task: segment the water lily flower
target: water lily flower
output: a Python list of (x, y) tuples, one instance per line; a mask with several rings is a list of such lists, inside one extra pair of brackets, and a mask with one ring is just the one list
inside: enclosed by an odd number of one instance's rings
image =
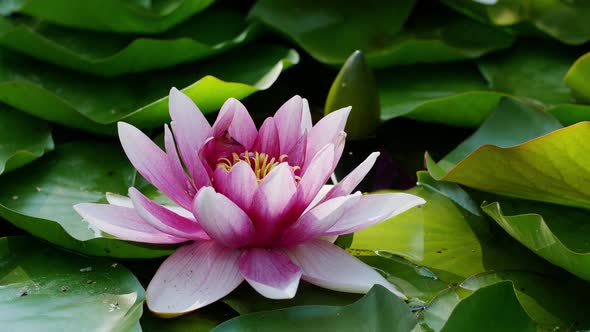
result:
[(313, 127), (307, 101), (297, 96), (290, 99), (272, 116), (265, 120), (259, 130), (244, 106), (236, 99), (227, 99), (212, 127), (190, 98), (173, 88), (170, 93), (169, 109), (172, 120), (171, 128), (164, 126), (165, 152), (136, 128), (122, 121), (118, 125), (119, 137), (125, 153), (140, 174), (178, 205), (165, 207), (151, 200), (135, 188), (129, 188), (129, 196), (107, 195), (110, 204), (78, 204), (74, 208), (87, 222), (105, 232), (125, 240), (159, 244), (183, 243), (160, 267), (147, 288), (147, 301), (149, 309), (163, 317), (172, 317), (200, 308), (224, 297), (245, 280), (257, 291), (268, 299), (294, 298), (300, 279), (325, 288), (345, 292), (365, 293), (375, 284), (382, 285), (402, 298), (403, 294), (377, 272), (332, 243), (336, 236), (351, 233), (382, 221), (424, 202), (420, 197), (402, 193), (390, 193), (367, 195), (352, 192), (374, 164), (378, 154), (374, 153), (334, 187), (324, 186), (333, 172), (343, 151), (345, 136), (344, 127), (351, 107), (328, 114)]

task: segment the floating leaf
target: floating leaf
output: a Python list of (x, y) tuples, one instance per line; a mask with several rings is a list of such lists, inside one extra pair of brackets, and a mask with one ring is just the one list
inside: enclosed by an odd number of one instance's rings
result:
[(24, 237), (0, 238), (0, 323), (3, 330), (24, 331), (42, 331), (88, 330), (129, 331), (137, 328), (139, 319), (142, 313), (145, 294), (141, 285), (129, 271), (120, 265), (103, 259), (87, 258), (57, 250), (30, 238)]
[(221, 324), (213, 330), (217, 332), (224, 331), (299, 331), (303, 329), (311, 331), (338, 331), (343, 330), (408, 332), (415, 328), (417, 321), (404, 302), (380, 285), (375, 285), (367, 295), (353, 304), (341, 307), (331, 306), (305, 306), (295, 307), (268, 312), (253, 313), (240, 316)]
[(565, 82), (572, 90), (574, 96), (584, 102), (590, 103), (590, 83), (588, 79), (590, 76), (590, 53), (586, 53), (586, 54), (577, 59), (567, 73), (565, 77)]
[(573, 101), (569, 89), (562, 81), (570, 66), (579, 55), (579, 51), (561, 47), (552, 43), (537, 44), (529, 43), (520, 43), (514, 48), (504, 53), (484, 58), (477, 61), (479, 68), (489, 84), (491, 89), (521, 97), (529, 97), (550, 104), (569, 103)]
[(448, 5), (479, 19), (500, 26), (511, 26), (518, 30), (519, 25), (528, 24), (558, 40), (568, 44), (580, 45), (590, 40), (590, 27), (587, 23), (587, 18), (590, 14), (590, 5), (584, 1), (563, 1), (559, 0), (529, 1), (498, 0), (490, 4), (483, 1), (463, 0), (444, 0)]
[(490, 26), (476, 22), (442, 7), (422, 11), (426, 14), (411, 20), (402, 28), (414, 4), (412, 0), (394, 1), (373, 0), (367, 3), (324, 1), (277, 1), (263, 0), (257, 2), (250, 14), (254, 18), (288, 36), (320, 62), (331, 64), (342, 64), (352, 52), (358, 49), (363, 51), (371, 65), (380, 68), (395, 65), (404, 64), (438, 62), (478, 57), (490, 51), (510, 46), (513, 40), (512, 36)]
[(478, 148), (458, 164), (447, 171), (443, 170), (427, 155), (426, 160), (429, 171), (437, 180), (453, 182), (477, 189), (508, 196), (548, 202), (577, 207), (590, 207), (590, 187), (583, 184), (584, 178), (580, 176), (590, 171), (590, 166), (585, 162), (585, 158), (590, 152), (585, 144), (581, 143), (590, 139), (590, 122), (583, 122), (550, 133), (546, 135), (513, 147), (504, 148), (492, 145), (484, 145)]
[(590, 231), (590, 224), (588, 220), (590, 216), (590, 211), (584, 209), (570, 208), (549, 204), (519, 200), (502, 199), (482, 206), (482, 209), (513, 237), (538, 255), (582, 278), (590, 281), (590, 242), (587, 235)]
[(50, 129), (45, 122), (27, 115), (8, 108), (0, 109), (0, 174), (17, 168), (27, 164), (53, 149), (54, 145)]
[(141, 319), (141, 323), (142, 331), (149, 332), (157, 332), (161, 331), (172, 332), (209, 332), (218, 325), (227, 320), (236, 316), (236, 313), (222, 304), (216, 303), (200, 309), (196, 311), (177, 317), (171, 319), (166, 317), (166, 319), (157, 317), (152, 312), (145, 312)]
[(516, 296), (511, 282), (505, 281), (480, 288), (471, 295), (458, 303), (452, 312), (450, 316), (440, 331), (442, 332), (459, 331), (473, 331), (492, 332), (503, 331), (526, 332), (533, 332), (537, 331), (534, 323), (524, 310), (518, 300)]
[(83, 72), (104, 76), (114, 76), (126, 73), (139, 72), (172, 66), (181, 63), (198, 60), (221, 52), (244, 42), (252, 38), (253, 26), (247, 26), (239, 13), (223, 9), (211, 9), (196, 16), (162, 36), (150, 38), (70, 29), (57, 26), (27, 17), (5, 18), (0, 17), (0, 45), (44, 61)]
[(17, 226), (36, 236), (69, 249), (96, 256), (135, 258), (157, 257), (169, 254), (173, 248), (165, 246), (149, 245), (118, 240), (93, 228), (74, 211), (72, 205), (83, 202), (105, 202), (105, 192), (126, 194), (128, 187), (132, 186), (136, 173), (118, 146), (104, 143), (92, 142), (78, 142), (60, 146), (54, 151), (33, 164), (15, 171), (9, 176), (0, 177), (0, 216)]
[(115, 134), (115, 123), (121, 120), (143, 128), (158, 127), (169, 120), (168, 109), (168, 93), (171, 86), (177, 86), (197, 103), (202, 111), (206, 113), (218, 110), (229, 96), (241, 99), (261, 89), (265, 89), (271, 86), (283, 70), (298, 62), (298, 54), (293, 50), (281, 47), (257, 45), (227, 53), (208, 61), (173, 68), (165, 71), (134, 75), (123, 78), (109, 79), (100, 79), (62, 70), (4, 51), (0, 52), (0, 65), (3, 69), (0, 73), (0, 101), (38, 117), (64, 125), (100, 133)]
[(122, 32), (147, 33), (158, 33), (166, 30), (208, 7), (214, 0), (178, 0), (148, 1), (135, 0), (122, 2), (117, 0), (88, 0), (81, 2), (74, 2), (67, 0), (56, 0), (49, 2), (42, 0), (16, 0), (0, 3), (0, 13), (5, 15), (17, 12), (40, 18), (59, 25), (92, 30)]

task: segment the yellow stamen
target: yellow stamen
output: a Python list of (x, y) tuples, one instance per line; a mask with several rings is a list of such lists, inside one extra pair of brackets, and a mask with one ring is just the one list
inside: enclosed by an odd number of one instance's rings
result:
[[(234, 165), (241, 161), (246, 162), (253, 170), (258, 182), (260, 182), (277, 166), (288, 159), (288, 155), (281, 155), (278, 160), (274, 157), (270, 157), (267, 153), (251, 152), (245, 151), (244, 153), (240, 154), (234, 152), (231, 156), (232, 161), (228, 158), (219, 158), (216, 166), (224, 169), (225, 171), (229, 172)], [(295, 171), (302, 169), (298, 166), (291, 166), (292, 170)], [(298, 182), (300, 178), (298, 175), (294, 177)]]

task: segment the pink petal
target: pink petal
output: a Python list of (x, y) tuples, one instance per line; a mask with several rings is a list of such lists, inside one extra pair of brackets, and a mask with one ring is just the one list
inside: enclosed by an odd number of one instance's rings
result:
[(385, 194), (375, 194), (363, 196), (358, 203), (354, 206), (333, 226), (323, 235), (338, 235), (351, 233), (368, 227), (377, 223), (381, 222), (405, 211), (411, 208), (425, 203), (424, 199), (410, 194), (400, 193), (389, 193)]
[(333, 171), (332, 167), (334, 155), (334, 144), (329, 144), (317, 153), (311, 162), (307, 164), (308, 166), (301, 177), (298, 186), (298, 198), (297, 203), (301, 205), (304, 209), (311, 203), (325, 183), (326, 183)]
[(223, 247), (213, 241), (205, 241), (191, 244), (182, 247), (164, 261), (149, 284), (146, 294), (146, 299), (149, 309), (159, 316), (167, 318), (174, 317), (198, 309), (216, 301), (227, 295), (239, 285), (243, 280), (238, 267), (238, 261), (241, 251)]
[(102, 231), (124, 240), (139, 242), (159, 244), (171, 244), (184, 242), (188, 239), (174, 236), (161, 232), (150, 225), (139, 216), (134, 209), (112, 205), (104, 204), (82, 203), (73, 206), (77, 213), (89, 223)]
[(285, 153), (288, 157), (287, 162), (292, 166), (297, 166), (301, 167), (305, 163), (305, 159), (307, 143), (307, 135), (303, 134), (289, 152)]
[(171, 88), (169, 98), (169, 111), (172, 119), (171, 126), (174, 133), (180, 154), (184, 163), (196, 182), (200, 181), (202, 175), (200, 171), (202, 167), (201, 162), (198, 157), (198, 152), (205, 141), (212, 133), (211, 127), (202, 113), (190, 98), (175, 88)]
[(287, 208), (296, 191), (295, 180), (293, 176), (292, 171), (287, 163), (281, 163), (276, 167), (263, 179), (254, 195), (252, 207), (250, 213), (255, 224), (257, 238), (262, 242), (274, 240), (272, 238), (276, 233), (281, 224), (282, 219), (288, 211)]
[(194, 220), (183, 217), (160, 205), (154, 202), (149, 199), (135, 188), (129, 188), (129, 194), (136, 211), (141, 218), (160, 231), (171, 235), (196, 240), (209, 240), (210, 238), (200, 225)]
[(358, 193), (353, 195), (338, 197), (320, 204), (304, 214), (292, 225), (287, 228), (282, 234), (283, 239), (280, 243), (281, 246), (289, 246), (308, 241), (321, 235), (329, 229), (339, 220), (340, 220), (347, 211), (361, 199), (361, 194)]
[[(109, 204), (123, 207), (134, 208), (133, 203), (129, 197), (117, 194), (107, 192), (105, 196)], [(191, 211), (190, 211), (178, 206), (169, 206), (163, 205), (163, 207), (183, 217), (194, 221), (194, 217)]]
[(263, 123), (259, 131), (258, 136), (254, 145), (253, 150), (270, 155), (272, 157), (279, 157), (280, 147), (279, 142), (279, 138), (276, 125), (275, 124), (274, 119), (269, 117)]
[(340, 182), (333, 186), (331, 190), (325, 196), (322, 201), (324, 201), (335, 197), (347, 195), (351, 193), (361, 182), (371, 169), (375, 163), (377, 159), (380, 154), (379, 152), (375, 152), (370, 155), (358, 166), (344, 178)]
[(158, 147), (144, 134), (138, 129), (124, 122), (119, 122), (118, 125), (120, 140), (124, 150), (132, 164), (143, 177), (155, 186), (166, 195), (178, 204), (186, 208), (190, 208), (192, 201), (192, 197), (187, 192), (185, 188), (186, 183), (182, 183), (175, 176), (166, 154)]
[(308, 99), (303, 98), (302, 100), (303, 104), (303, 108), (301, 122), (301, 132), (303, 133), (308, 132), (311, 130), (312, 126), (312, 119), (309, 104), (307, 100)]
[(247, 150), (251, 148), (258, 134), (255, 124), (247, 110), (241, 102), (234, 98), (229, 98), (223, 105), (213, 126), (213, 135), (216, 137), (221, 137), (227, 131), (232, 138), (243, 146)]
[(283, 251), (270, 249), (256, 248), (252, 248), (245, 251), (240, 258), (239, 263), (239, 267), (240, 271), (246, 280), (257, 292), (266, 297), (272, 299), (289, 299), (295, 296), (301, 275), (301, 269), (295, 264), (291, 260)]
[(301, 128), (302, 114), (302, 100), (300, 96), (296, 95), (281, 106), (274, 116), (275, 123), (278, 131), (280, 147), (280, 154), (285, 154), (291, 150), (301, 136), (302, 134)]
[(254, 226), (247, 214), (228, 198), (221, 194), (215, 192), (212, 187), (203, 187), (198, 193), (194, 200), (193, 212), (208, 235), (220, 243), (228, 247), (237, 248), (247, 245), (251, 242), (255, 234)]
[(338, 147), (338, 143), (342, 140), (341, 136), (341, 132), (343, 132), (351, 107), (347, 107), (333, 112), (327, 115), (323, 118), (310, 130), (308, 138), (308, 144), (306, 154), (306, 160), (311, 160), (316, 153), (326, 145), (331, 143)]
[[(187, 175), (183, 167), (178, 154), (172, 133), (167, 125), (165, 125), (165, 130), (164, 137), (166, 153), (169, 162), (172, 170), (175, 176), (179, 181), (181, 183), (185, 183), (186, 187), (196, 192), (193, 182)], [(196, 182), (203, 182), (203, 179), (197, 177)]]
[(214, 179), (213, 183), (216, 191), (227, 197), (243, 210), (248, 211), (251, 205), (254, 193), (258, 186), (256, 177), (251, 167), (244, 161), (240, 161), (232, 167), (229, 172), (222, 168), (217, 168), (214, 173)]
[(378, 284), (383, 286), (401, 298), (407, 298), (376, 271), (334, 244), (321, 240), (313, 240), (289, 249), (290, 255), (303, 271), (302, 279), (321, 287), (332, 290), (353, 293), (367, 293), (373, 285)]

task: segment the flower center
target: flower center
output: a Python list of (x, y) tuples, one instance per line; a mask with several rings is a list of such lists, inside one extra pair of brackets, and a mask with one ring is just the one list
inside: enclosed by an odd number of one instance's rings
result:
[[(240, 154), (233, 152), (230, 158), (219, 158), (217, 161), (216, 167), (223, 167), (228, 173), (234, 165), (241, 161), (246, 162), (253, 170), (258, 182), (261, 182), (263, 178), (267, 175), (277, 166), (288, 159), (288, 155), (282, 155), (278, 158), (272, 157), (265, 153), (253, 152), (244, 151), (246, 152)], [(294, 171), (300, 170), (300, 166), (291, 166)], [(299, 177), (294, 176), (298, 181)]]

